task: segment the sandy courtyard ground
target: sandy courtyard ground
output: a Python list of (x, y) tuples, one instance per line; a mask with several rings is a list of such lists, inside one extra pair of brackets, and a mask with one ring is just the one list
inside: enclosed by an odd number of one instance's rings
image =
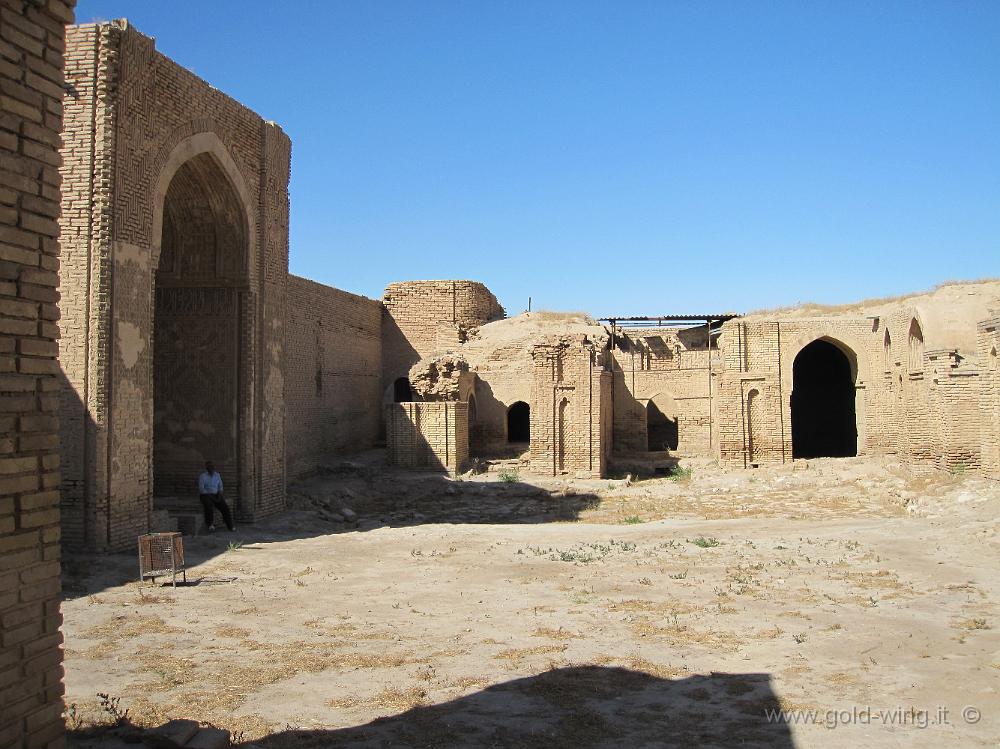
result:
[[(864, 459), (822, 460), (754, 471), (724, 471), (706, 461), (688, 461), (692, 475), (642, 480), (544, 480), (494, 471), (462, 481), (384, 471), (370, 456), (295, 487), (290, 499), (299, 509), (252, 528), (186, 540), (192, 585), (178, 589), (137, 585), (135, 555), (67, 558), (64, 606), (68, 719), (76, 746), (108, 745), (108, 736), (89, 737), (87, 728), (127, 709), (129, 721), (142, 726), (184, 716), (233, 730), (237, 739), (265, 746), (501, 746), (534, 747), (751, 746), (996, 746), (1000, 740), (1000, 511), (1000, 485), (971, 476), (925, 471)], [(334, 521), (344, 505), (360, 515), (357, 528)], [(102, 708), (99, 692), (115, 703)]]

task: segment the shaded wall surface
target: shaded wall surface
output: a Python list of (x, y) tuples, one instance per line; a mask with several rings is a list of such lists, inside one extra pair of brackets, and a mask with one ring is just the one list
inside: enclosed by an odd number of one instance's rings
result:
[(290, 480), (307, 474), (334, 455), (372, 447), (378, 434), (381, 397), (381, 329), (382, 305), (377, 301), (345, 292), (294, 276), (288, 276), (288, 321), (285, 353), (286, 465)]
[(62, 747), (62, 660), (59, 603), (60, 586), (58, 413), (60, 380), (57, 360), (58, 298), (60, 175), (58, 171), (65, 23), (72, 23), (74, 3), (52, 0), (48, 2), (6, 3), (0, 11), (0, 287), (0, 623), (0, 747)]
[(411, 402), (386, 405), (386, 435), (388, 459), (391, 464), (407, 468), (430, 470), (440, 470), (457, 473), (464, 469), (469, 457), (468, 402)]
[[(194, 491), (201, 460), (213, 445), (224, 446), (223, 473), (239, 518), (252, 520), (283, 508), (285, 475), (283, 356), (288, 245), (289, 140), (281, 130), (156, 51), (154, 40), (119, 21), (70, 28), (67, 39), (62, 232), (64, 243), (60, 356), (67, 381), (62, 406), (64, 532), (71, 545), (100, 549), (126, 549), (148, 528), (155, 482), (164, 494)], [(160, 404), (155, 403), (156, 330), (167, 358), (158, 361), (173, 379), (160, 381)], [(201, 311), (200, 323), (180, 308), (197, 296)], [(196, 399), (201, 392), (225, 403), (225, 413)], [(156, 471), (156, 458), (175, 464), (171, 470)]]

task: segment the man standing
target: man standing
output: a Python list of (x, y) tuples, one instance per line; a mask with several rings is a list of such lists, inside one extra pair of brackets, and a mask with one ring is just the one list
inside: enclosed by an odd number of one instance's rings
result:
[(204, 510), (204, 516), (208, 532), (214, 532), (214, 516), (213, 507), (218, 508), (226, 525), (231, 532), (236, 530), (230, 511), (225, 501), (223, 493), (223, 484), (221, 476), (215, 469), (212, 461), (206, 461), (205, 466), (205, 471), (200, 474), (198, 483), (200, 497)]

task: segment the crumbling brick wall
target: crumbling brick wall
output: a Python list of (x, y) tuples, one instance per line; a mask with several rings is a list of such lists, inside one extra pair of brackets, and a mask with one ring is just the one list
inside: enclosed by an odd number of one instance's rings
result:
[(41, 2), (7, 2), (0, 10), (0, 296), (0, 598), (0, 747), (62, 747), (62, 660), (59, 603), (60, 590), (58, 408), (59, 382), (57, 356), (59, 230), (60, 176), (58, 170), (65, 24), (73, 21), (73, 0)]
[(606, 403), (610, 400), (611, 372), (606, 369), (604, 359), (606, 353), (582, 336), (551, 336), (539, 341), (532, 349), (533, 373), (531, 406), (530, 457), (533, 470), (552, 475), (568, 474), (600, 477), (605, 475), (610, 433), (609, 414)]
[(285, 358), (286, 465), (289, 478), (296, 478), (308, 473), (338, 453), (351, 452), (371, 447), (377, 437), (381, 404), (381, 327), (382, 307), (380, 302), (325, 286), (296, 276), (288, 276), (288, 318)]
[(469, 458), (468, 439), (468, 404), (464, 402), (438, 401), (434, 402), (412, 402), (389, 404), (385, 406), (387, 457), (390, 464), (413, 469), (442, 470), (455, 474), (463, 470)]
[[(63, 499), (66, 537), (71, 544), (101, 549), (125, 549), (148, 527), (155, 472), (153, 372), (156, 284), (169, 214), (164, 207), (174, 178), (197, 159), (212, 168), (235, 194), (245, 221), (244, 270), (236, 279), (191, 282), (190, 287), (227, 287), (228, 308), (206, 308), (205, 317), (224, 316), (234, 324), (201, 347), (235, 344), (236, 370), (231, 387), (223, 394), (218, 377), (204, 382), (203, 391), (236, 398), (232, 476), (226, 476), (240, 518), (250, 520), (283, 508), (285, 473), (283, 355), (288, 244), (288, 180), (291, 143), (282, 131), (156, 51), (154, 40), (121, 21), (73, 27), (67, 36), (62, 228), (64, 241), (61, 359), (66, 380), (61, 411), (64, 470)], [(177, 374), (196, 379), (218, 373), (199, 355), (178, 363)], [(189, 457), (192, 488), (202, 456), (196, 449)], [(207, 293), (181, 288), (189, 296)]]
[(677, 450), (686, 455), (710, 455), (714, 448), (711, 369), (719, 367), (718, 351), (708, 347), (707, 327), (686, 329), (650, 327), (618, 329), (614, 338), (614, 445), (616, 450), (624, 452), (642, 452), (648, 450), (647, 417), (650, 400), (670, 412), (663, 415), (675, 422), (677, 434)]
[(454, 349), (463, 341), (468, 330), (504, 316), (504, 311), (493, 294), (480, 282), (443, 280), (439, 281), (410, 281), (390, 284), (384, 292), (383, 343), (382, 379), (384, 392), (390, 388), (397, 378), (406, 377), (411, 367), (424, 356)]

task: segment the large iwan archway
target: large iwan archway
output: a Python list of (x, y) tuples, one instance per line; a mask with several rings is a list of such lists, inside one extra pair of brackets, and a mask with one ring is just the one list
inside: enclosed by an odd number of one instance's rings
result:
[(794, 458), (844, 457), (857, 455), (858, 437), (855, 398), (855, 372), (851, 359), (840, 347), (829, 341), (821, 339), (808, 344), (800, 351), (793, 362), (793, 386), (791, 397), (792, 448)]
[(189, 496), (205, 460), (212, 460), (223, 477), (231, 502), (238, 499), (241, 470), (241, 443), (248, 429), (240, 423), (240, 403), (245, 397), (244, 345), (248, 320), (246, 305), (249, 235), (247, 215), (239, 195), (213, 155), (201, 152), (182, 164), (173, 175), (164, 199), (159, 261), (156, 272), (153, 350), (154, 429), (153, 440), (153, 485), (155, 497)]

